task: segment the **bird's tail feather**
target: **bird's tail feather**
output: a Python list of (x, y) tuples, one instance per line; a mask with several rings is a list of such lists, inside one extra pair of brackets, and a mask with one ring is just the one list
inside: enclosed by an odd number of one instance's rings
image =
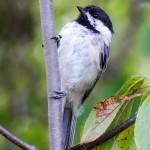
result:
[(63, 123), (63, 130), (64, 128), (63, 133), (63, 143), (65, 147), (65, 150), (67, 150), (72, 146), (73, 142), (75, 129), (76, 125), (76, 121), (77, 117), (73, 114), (72, 109), (68, 107), (66, 107), (64, 108)]

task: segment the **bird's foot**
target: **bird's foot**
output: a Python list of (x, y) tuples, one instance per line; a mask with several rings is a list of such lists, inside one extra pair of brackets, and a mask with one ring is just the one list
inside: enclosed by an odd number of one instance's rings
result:
[[(49, 39), (53, 39), (56, 40), (57, 46), (58, 47), (59, 47), (60, 39), (63, 37), (60, 35), (56, 35), (58, 36), (55, 36)], [(42, 44), (43, 49), (44, 48), (44, 44)]]
[(55, 94), (52, 96), (54, 99), (60, 99), (68, 95), (68, 91), (54, 91)]
[(56, 40), (57, 44), (58, 48), (59, 47), (60, 39), (63, 37), (60, 35), (58, 35), (51, 38), (52, 39)]
[(62, 37), (61, 35), (57, 35), (53, 37), (50, 39), (54, 39), (59, 42)]

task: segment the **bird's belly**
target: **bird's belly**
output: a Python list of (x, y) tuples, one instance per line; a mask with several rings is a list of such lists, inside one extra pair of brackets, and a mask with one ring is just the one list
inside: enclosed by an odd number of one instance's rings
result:
[(96, 66), (90, 66), (92, 67), (87, 68), (89, 69), (85, 68), (86, 70), (84, 75), (79, 79), (78, 83), (75, 87), (74, 89), (76, 92), (80, 92), (84, 93), (84, 91), (86, 91), (89, 86), (92, 85), (92, 84), (95, 80), (97, 78), (98, 70)]
[(78, 58), (78, 60), (77, 61), (73, 61), (73, 60), (65, 65), (64, 67), (62, 66), (60, 70), (61, 76), (61, 81), (63, 90), (69, 90), (67, 89), (71, 88), (75, 91), (79, 91), (83, 92), (90, 84), (94, 82), (97, 76), (99, 69), (96, 64), (93, 63), (87, 58), (83, 60)]

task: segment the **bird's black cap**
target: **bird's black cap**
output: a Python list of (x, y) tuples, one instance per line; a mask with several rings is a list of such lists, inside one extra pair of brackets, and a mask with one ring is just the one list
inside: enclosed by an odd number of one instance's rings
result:
[(111, 32), (114, 33), (113, 26), (111, 21), (109, 17), (106, 13), (105, 11), (98, 7), (93, 5), (91, 5), (84, 8), (79, 6), (77, 6), (77, 7), (80, 12), (80, 14), (76, 20), (78, 23), (89, 28), (94, 31), (94, 32), (98, 32), (97, 30), (95, 31), (95, 29), (92, 29), (95, 27), (90, 27), (93, 25), (90, 25), (90, 23), (87, 18), (86, 14), (87, 12), (96, 19), (101, 20), (104, 24), (104, 25), (108, 27)]

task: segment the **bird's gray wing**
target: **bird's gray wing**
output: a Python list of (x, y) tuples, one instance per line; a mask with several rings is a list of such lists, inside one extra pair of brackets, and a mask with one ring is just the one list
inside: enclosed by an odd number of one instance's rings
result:
[(100, 69), (104, 72), (107, 66), (108, 61), (109, 57), (110, 45), (106, 45), (104, 42), (104, 47), (103, 51), (100, 52)]

